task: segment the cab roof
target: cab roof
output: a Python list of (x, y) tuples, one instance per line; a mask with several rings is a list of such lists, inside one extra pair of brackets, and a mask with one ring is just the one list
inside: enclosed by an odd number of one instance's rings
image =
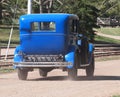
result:
[(57, 30), (64, 30), (65, 26), (66, 28), (66, 24), (67, 24), (69, 19), (72, 19), (79, 20), (78, 16), (73, 14), (59, 13), (43, 13), (41, 14), (32, 14), (22, 15), (20, 18), (20, 30), (30, 30), (31, 28), (31, 23), (36, 22), (55, 22), (56, 24)]
[(59, 21), (59, 19), (64, 21), (65, 20), (69, 17), (75, 18), (78, 19), (77, 15), (64, 13), (44, 13), (40, 14), (32, 14), (22, 15), (20, 18), (20, 20), (24, 21), (22, 20), (27, 20), (28, 22), (41, 21)]

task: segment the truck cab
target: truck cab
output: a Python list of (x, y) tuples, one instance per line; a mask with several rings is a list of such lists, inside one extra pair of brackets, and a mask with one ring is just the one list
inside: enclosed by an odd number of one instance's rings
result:
[(32, 14), (24, 15), (20, 17), (20, 45), (16, 47), (16, 49), (14, 55), (14, 68), (18, 68), (18, 76), (20, 80), (26, 80), (29, 71), (33, 71), (35, 69), (33, 68), (38, 68), (41, 76), (46, 77), (48, 72), (49, 72), (54, 69), (61, 69), (68, 72), (68, 77), (73, 79), (77, 77), (77, 70), (80, 69), (86, 69), (86, 72), (87, 76), (93, 76), (94, 70), (94, 56), (93, 51), (94, 49), (93, 44), (89, 43), (86, 37), (81, 34), (79, 34), (79, 20), (78, 16), (73, 14), (57, 13), (48, 13), (46, 14)]

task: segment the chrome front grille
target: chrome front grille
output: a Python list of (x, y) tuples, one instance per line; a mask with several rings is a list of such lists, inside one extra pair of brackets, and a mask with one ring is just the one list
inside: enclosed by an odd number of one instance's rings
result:
[(64, 61), (64, 57), (61, 55), (28, 55), (24, 56), (24, 61), (27, 62), (63, 62)]

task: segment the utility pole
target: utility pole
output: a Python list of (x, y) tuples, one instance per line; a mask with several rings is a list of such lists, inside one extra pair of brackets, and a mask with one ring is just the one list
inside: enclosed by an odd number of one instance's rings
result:
[(39, 4), (40, 6), (39, 7), (40, 13), (43, 13), (42, 4), (42, 0), (39, 0)]
[(28, 7), (27, 13), (30, 14), (31, 14), (32, 10), (32, 0), (28, 0), (28, 4), (27, 9)]

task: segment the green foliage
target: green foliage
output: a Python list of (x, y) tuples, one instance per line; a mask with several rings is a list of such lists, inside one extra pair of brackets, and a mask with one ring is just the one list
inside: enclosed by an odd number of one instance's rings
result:
[(0, 2), (1, 8), (1, 10), (2, 14), (1, 12), (2, 16), (2, 23), (7, 24), (9, 24), (16, 23), (15, 18), (19, 18), (20, 15), (26, 12), (26, 10), (25, 10), (27, 5), (25, 4), (28, 3), (24, 0), (4, 0)]
[[(4, 28), (0, 27), (0, 46), (7, 46), (9, 38), (10, 31), (11, 29), (7, 27)], [(11, 46), (15, 46), (15, 45), (19, 44), (19, 33), (18, 29), (15, 29), (14, 28), (12, 37), (11, 42)]]
[[(119, 16), (120, 18), (120, 0), (99, 0), (98, 3), (98, 4), (96, 2), (96, 6), (98, 6), (99, 8), (100, 10), (100, 16), (103, 17), (117, 16)], [(97, 5), (100, 4), (98, 5), (102, 5), (100, 6)]]
[[(96, 24), (99, 10), (93, 5), (91, 1), (85, 0), (65, 0), (62, 5), (59, 4), (56, 2), (54, 2), (58, 4), (55, 4), (56, 5), (60, 5), (59, 7), (55, 6), (54, 7), (54, 12), (62, 12), (66, 13), (77, 14), (80, 19), (80, 23), (79, 28), (80, 26), (80, 30), (79, 32), (84, 34), (84, 35), (88, 36), (91, 41), (93, 41), (94, 35), (93, 27), (97, 27), (97, 26)], [(93, 4), (95, 1), (93, 0)]]
[(0, 24), (3, 22), (1, 21), (2, 19), (2, 4), (0, 2)]
[[(56, 12), (57, 13), (61, 12), (68, 13), (77, 14), (79, 16), (80, 20), (80, 33), (82, 33), (87, 36), (88, 36), (91, 41), (93, 41), (94, 37), (93, 28), (97, 27), (96, 24), (96, 19), (98, 16), (105, 17), (115, 16), (120, 17), (120, 0), (53, 0), (52, 12)], [(27, 9), (27, 0), (1, 0), (0, 3), (0, 22), (2, 19), (2, 23), (6, 24), (18, 23), (18, 19), (20, 15), (25, 14)], [(40, 12), (40, 6), (34, 2), (33, 3), (33, 12), (38, 13)], [(16, 19), (14, 19), (14, 14), (16, 11)], [(45, 0), (41, 0), (41, 2), (45, 2)], [(39, 0), (34, 0), (37, 1), (38, 1), (39, 4)], [(43, 8), (45, 7), (43, 3)], [(15, 11), (16, 7), (18, 9)], [(0, 23), (1, 25), (1, 21)]]
[[(58, 0), (53, 0), (53, 6), (52, 8), (53, 12), (61, 12), (76, 13), (81, 12), (81, 17), (82, 19), (83, 15), (87, 15), (85, 14), (91, 11), (90, 8), (93, 7), (92, 9), (96, 10), (95, 9), (93, 6), (97, 7), (100, 11), (99, 15), (103, 17), (104, 16), (108, 17), (111, 16), (120, 16), (120, 0)], [(3, 23), (8, 22), (6, 23), (11, 23), (13, 20), (14, 11), (16, 7), (16, 3), (17, 5), (17, 14), (16, 18), (17, 18), (22, 14), (26, 13), (27, 5), (27, 0), (1, 0), (0, 3), (0, 19), (2, 18)], [(39, 12), (39, 5), (34, 2), (33, 3), (33, 8), (34, 12)], [(40, 1), (44, 1), (46, 0), (42, 0)], [(38, 1), (40, 0), (35, 0)], [(92, 11), (95, 12), (97, 11)], [(60, 2), (58, 2), (59, 1), (60, 1)], [(61, 2), (63, 2), (61, 3), (60, 3)]]

